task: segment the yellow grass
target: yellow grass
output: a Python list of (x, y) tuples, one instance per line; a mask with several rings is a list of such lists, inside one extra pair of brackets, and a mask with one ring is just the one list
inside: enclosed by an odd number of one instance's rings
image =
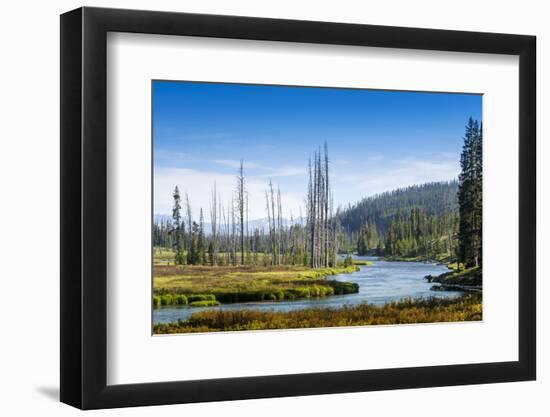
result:
[(168, 294), (213, 294), (219, 302), (267, 301), (328, 296), (335, 294), (346, 294), (359, 291), (356, 284), (326, 279), (332, 275), (344, 273), (351, 273), (360, 269), (356, 266), (315, 269), (299, 266), (270, 266), (266, 267), (254, 266), (196, 266), (154, 265), (154, 292), (156, 296)]

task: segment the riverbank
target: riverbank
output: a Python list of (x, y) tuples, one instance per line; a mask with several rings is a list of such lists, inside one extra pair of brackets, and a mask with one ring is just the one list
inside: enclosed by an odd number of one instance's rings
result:
[(434, 285), (431, 289), (435, 291), (459, 291), (481, 293), (482, 289), (482, 269), (479, 267), (472, 267), (474, 268), (463, 269), (459, 270), (455, 269), (449, 272), (433, 277), (428, 275), (426, 278), (429, 282), (438, 283), (438, 285)]
[(381, 259), (385, 261), (404, 262), (418, 262), (440, 264), (449, 265), (452, 259), (447, 255), (441, 255), (434, 258), (428, 258), (425, 256), (416, 256), (412, 257), (406, 256), (387, 256)]
[(354, 306), (345, 306), (341, 308), (314, 308), (284, 312), (249, 310), (204, 311), (195, 313), (188, 319), (175, 322), (155, 325), (153, 330), (154, 334), (184, 333), (227, 331), (288, 329), (351, 326), (403, 324), (445, 322), (472, 321), (482, 320), (482, 300), (480, 294), (471, 294), (459, 298), (445, 299), (430, 298), (416, 299), (406, 299), (396, 302), (388, 303), (382, 306), (375, 306), (366, 303)]
[(154, 265), (153, 292), (153, 307), (178, 304), (200, 307), (231, 303), (258, 301), (272, 301), (291, 300), (357, 293), (360, 289), (356, 283), (328, 279), (332, 275), (352, 273), (360, 270), (359, 266), (355, 265), (344, 267), (313, 269), (300, 266), (218, 266), (164, 265)]
[(432, 263), (446, 266), (451, 271), (436, 276), (428, 275), (424, 277), (428, 282), (438, 284), (432, 286), (430, 290), (437, 291), (459, 291), (469, 293), (482, 293), (482, 269), (478, 267), (464, 269), (462, 264), (459, 265), (456, 260), (452, 260), (447, 256), (443, 255), (431, 260), (421, 256), (413, 257), (399, 257), (397, 256), (384, 258), (385, 261), (402, 262), (417, 262)]
[(374, 261), (369, 260), (353, 259), (352, 262), (353, 265), (360, 266), (372, 266), (374, 265)]

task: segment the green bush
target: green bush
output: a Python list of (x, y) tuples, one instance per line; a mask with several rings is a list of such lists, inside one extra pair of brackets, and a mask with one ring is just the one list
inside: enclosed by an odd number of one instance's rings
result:
[(157, 296), (154, 297), (154, 306), (157, 307), (160, 305), (162, 306), (171, 305), (184, 305), (188, 304), (188, 300), (186, 296), (182, 294), (176, 294), (172, 295), (168, 294)]
[(347, 294), (356, 293), (359, 291), (359, 285), (356, 283), (338, 281), (334, 280), (331, 280), (327, 283), (333, 288), (334, 294), (343, 295)]
[(188, 299), (185, 295), (181, 294), (173, 296), (173, 302), (174, 304), (183, 305), (187, 305), (188, 303)]
[(160, 296), (160, 301), (162, 306), (168, 305), (172, 304), (172, 296), (170, 295), (164, 295)]
[(215, 301), (216, 299), (215, 295), (211, 294), (191, 294), (186, 296), (189, 303), (190, 303), (197, 301)]
[(199, 301), (194, 301), (189, 304), (192, 307), (204, 307), (217, 306), (221, 304), (217, 301), (215, 300), (203, 300)]

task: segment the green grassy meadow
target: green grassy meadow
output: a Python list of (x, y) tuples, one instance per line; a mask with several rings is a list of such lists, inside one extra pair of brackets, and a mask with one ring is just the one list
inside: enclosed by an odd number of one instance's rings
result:
[(212, 304), (218, 303), (230, 303), (256, 301), (274, 301), (321, 297), (354, 293), (358, 292), (358, 285), (354, 283), (331, 280), (330, 276), (343, 273), (352, 273), (360, 269), (355, 265), (344, 267), (313, 269), (301, 266), (220, 266), (166, 265), (155, 264), (153, 286), (154, 293), (153, 304), (156, 307), (164, 305), (179, 304), (194, 306), (205, 306), (206, 300)]

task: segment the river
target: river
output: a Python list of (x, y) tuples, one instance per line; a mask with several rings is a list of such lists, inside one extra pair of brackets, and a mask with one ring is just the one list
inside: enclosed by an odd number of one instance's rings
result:
[(337, 308), (346, 305), (353, 305), (366, 302), (378, 305), (408, 297), (457, 297), (463, 293), (455, 291), (430, 291), (432, 284), (423, 279), (427, 275), (438, 275), (448, 271), (447, 266), (417, 262), (403, 262), (381, 261), (376, 258), (356, 256), (355, 259), (375, 261), (373, 266), (360, 266), (360, 271), (349, 274), (341, 274), (329, 277), (331, 279), (359, 283), (359, 292), (355, 294), (331, 296), (323, 298), (292, 301), (239, 303), (210, 307), (199, 308), (184, 306), (165, 306), (153, 310), (153, 323), (165, 323), (185, 319), (195, 312), (207, 310), (238, 310), (245, 309), (279, 311), (286, 311), (316, 307), (328, 307)]

